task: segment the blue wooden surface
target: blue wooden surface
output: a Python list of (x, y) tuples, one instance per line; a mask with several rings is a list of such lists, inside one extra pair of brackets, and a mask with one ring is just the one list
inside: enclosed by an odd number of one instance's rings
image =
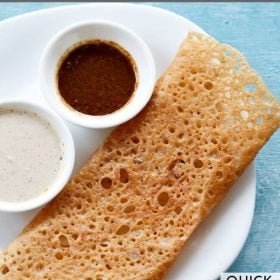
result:
[[(199, 25), (218, 40), (231, 44), (243, 52), (251, 64), (261, 75), (274, 94), (280, 101), (280, 3), (274, 3), (171, 3), (156, 3), (148, 5), (153, 5), (168, 9), (188, 18)], [(257, 189), (256, 206), (253, 224), (247, 241), (241, 253), (229, 271), (239, 271), (244, 272), (255, 271), (280, 272), (280, 150), (280, 132), (279, 130), (257, 156)], [(0, 20), (31, 11), (55, 6), (68, 5), (65, 3), (0, 3)]]

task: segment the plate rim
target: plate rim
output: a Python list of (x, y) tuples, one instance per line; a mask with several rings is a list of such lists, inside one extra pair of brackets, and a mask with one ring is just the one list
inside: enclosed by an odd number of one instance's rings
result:
[(63, 10), (72, 9), (76, 7), (91, 7), (98, 6), (102, 7), (109, 6), (115, 6), (119, 7), (124, 6), (134, 8), (138, 8), (152, 10), (157, 10), (162, 13), (164, 13), (173, 17), (176, 17), (182, 21), (186, 22), (191, 25), (196, 26), (194, 27), (206, 34), (208, 34), (205, 30), (200, 27), (199, 25), (185, 17), (174, 12), (157, 6), (153, 6), (152, 3), (150, 4), (142, 2), (138, 4), (139, 3), (111, 2), (95, 2), (97, 3), (92, 2), (90, 3), (84, 3), (72, 4), (53, 7), (45, 7), (41, 9), (36, 10), (27, 12), (25, 13), (10, 17), (0, 21), (0, 26), (25, 17), (29, 17), (34, 15), (35, 14), (57, 12), (55, 11)]

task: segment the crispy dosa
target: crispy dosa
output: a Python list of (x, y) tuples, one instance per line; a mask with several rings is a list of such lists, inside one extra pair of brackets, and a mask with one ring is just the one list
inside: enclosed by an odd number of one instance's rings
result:
[(260, 149), (279, 126), (279, 106), (256, 72), (250, 68), (245, 59), (238, 51), (227, 45), (222, 44), (207, 36), (197, 33), (190, 33), (181, 46), (175, 59), (157, 83), (151, 100), (144, 110), (134, 119), (115, 129), (88, 162), (57, 197), (38, 214), (22, 233), (0, 256), (0, 279), (48, 279), (63, 280), (68, 279), (121, 280), (151, 280), (162, 279), (168, 269), (193, 231), (207, 215), (225, 196), (230, 188), (254, 158)]

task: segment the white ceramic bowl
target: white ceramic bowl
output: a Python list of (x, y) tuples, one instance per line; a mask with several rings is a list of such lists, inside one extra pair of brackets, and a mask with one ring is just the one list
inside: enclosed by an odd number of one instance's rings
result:
[[(53, 108), (66, 119), (81, 126), (93, 128), (102, 128), (115, 126), (125, 122), (132, 118), (142, 110), (149, 100), (152, 94), (156, 77), (156, 70), (154, 60), (150, 50), (144, 41), (133, 31), (124, 26), (116, 23), (105, 21), (88, 21), (78, 23), (70, 26), (62, 30), (52, 38), (44, 50), (40, 62), (40, 83), (41, 89), (46, 99)], [(57, 72), (58, 64), (67, 50), (77, 43), (95, 39), (110, 41), (114, 41), (130, 53), (136, 63), (138, 71), (138, 85), (134, 93), (126, 105), (118, 110), (110, 114), (99, 116), (93, 116), (84, 114), (76, 111), (63, 102), (58, 92), (56, 76)]]
[(62, 144), (64, 144), (64, 156), (63, 165), (56, 179), (52, 184), (48, 186), (48, 190), (35, 197), (25, 201), (19, 202), (10, 202), (0, 201), (0, 211), (13, 212), (17, 212), (30, 210), (41, 206), (45, 204), (51, 200), (63, 189), (65, 185), (68, 181), (72, 174), (75, 158), (75, 152), (73, 139), (71, 134), (68, 128), (62, 119), (54, 113), (47, 109), (41, 106), (34, 103), (22, 101), (4, 101), (0, 103), (0, 108), (7, 108), (24, 110), (30, 112), (35, 112), (44, 119), (47, 120), (57, 133)]

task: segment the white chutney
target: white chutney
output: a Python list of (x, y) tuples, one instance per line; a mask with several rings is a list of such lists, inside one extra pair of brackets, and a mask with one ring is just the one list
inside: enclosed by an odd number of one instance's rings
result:
[(52, 126), (47, 121), (37, 114), (32, 112), (16, 109), (0, 108), (0, 201), (13, 202), (17, 202), (26, 201), (35, 197), (48, 190), (59, 175), (63, 167), (64, 153), (64, 147), (60, 140), (58, 135)]

